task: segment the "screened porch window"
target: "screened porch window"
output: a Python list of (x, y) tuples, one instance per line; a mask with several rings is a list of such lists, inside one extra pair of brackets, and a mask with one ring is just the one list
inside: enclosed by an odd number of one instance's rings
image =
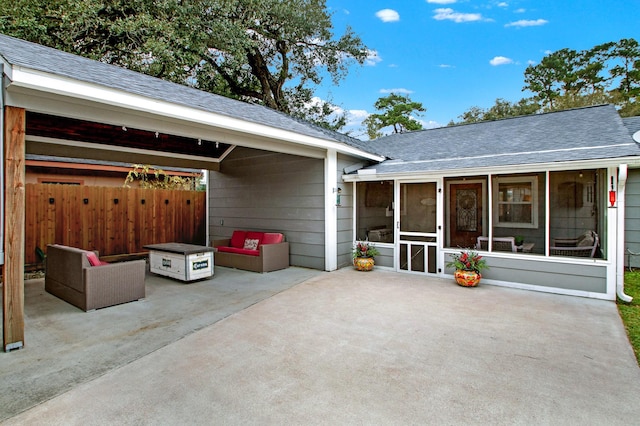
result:
[(446, 247), (472, 247), (484, 251), (505, 252), (570, 257), (606, 258), (606, 222), (607, 206), (606, 169), (557, 171), (520, 174), (497, 175), (488, 179), (482, 176), (446, 179), (445, 211), (446, 225)]
[(554, 172), (550, 172), (550, 256), (561, 256), (597, 258), (606, 258), (604, 239), (606, 204), (607, 197), (605, 185), (599, 185), (600, 182), (606, 182), (606, 170), (601, 169)]
[(385, 181), (363, 182), (356, 182), (356, 189), (357, 206), (356, 211), (356, 238), (359, 240), (368, 240), (373, 242), (388, 243), (394, 243), (394, 230), (393, 226), (394, 216), (394, 184), (390, 179)]

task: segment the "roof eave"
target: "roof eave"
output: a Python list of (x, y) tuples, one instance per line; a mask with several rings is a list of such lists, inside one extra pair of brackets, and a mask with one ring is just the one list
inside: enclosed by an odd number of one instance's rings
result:
[(341, 142), (329, 140), (301, 134), (295, 132), (208, 111), (183, 105), (168, 102), (112, 88), (19, 66), (5, 67), (4, 73), (10, 77), (10, 82), (7, 88), (11, 86), (79, 100), (92, 102), (122, 109), (132, 110), (215, 128), (229, 132), (249, 135), (301, 145), (314, 149), (331, 150), (356, 157), (378, 162), (383, 161), (384, 157), (364, 151)]
[[(429, 171), (393, 172), (387, 173), (369, 172), (361, 174), (355, 173), (342, 175), (342, 179), (346, 182), (371, 181), (399, 179), (400, 180), (404, 179), (429, 178), (434, 179), (446, 176), (464, 176), (498, 174), (510, 174), (514, 173), (514, 165), (504, 165), (500, 166), (495, 166), (475, 168), (460, 168), (444, 169)], [(535, 163), (524, 166), (518, 165), (517, 173), (529, 173), (549, 170), (554, 171), (571, 170), (583, 168), (593, 168), (616, 167), (622, 164), (627, 164), (629, 168), (640, 168), (640, 157), (632, 156), (621, 157), (587, 160), (581, 160), (546, 163)], [(371, 167), (365, 170), (376, 170)]]

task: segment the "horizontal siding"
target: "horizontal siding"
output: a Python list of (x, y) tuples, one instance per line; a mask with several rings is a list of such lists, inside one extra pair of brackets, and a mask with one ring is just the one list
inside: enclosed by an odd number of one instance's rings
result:
[(640, 255), (635, 255), (628, 252), (640, 253), (640, 169), (629, 170), (625, 194), (625, 203), (626, 207), (625, 212), (625, 265), (628, 267), (640, 268)]
[[(531, 260), (527, 259), (512, 259), (492, 257), (488, 255), (484, 255), (490, 268), (482, 273), (483, 277), (487, 279), (508, 282), (546, 287), (606, 294), (606, 269), (605, 265), (574, 264), (560, 263), (538, 259), (533, 256)], [(447, 273), (453, 273), (453, 268), (447, 268)], [(447, 262), (452, 258), (447, 254)]]
[(393, 268), (394, 264), (394, 249), (391, 247), (384, 247), (376, 246), (380, 253), (380, 254), (375, 256), (375, 265), (384, 267), (388, 267)]
[(337, 264), (338, 268), (352, 264), (353, 230), (353, 190), (354, 184), (348, 183), (342, 181), (343, 170), (360, 160), (344, 155), (338, 155), (337, 160), (337, 171), (338, 181), (335, 186), (341, 188), (340, 200), (340, 204), (337, 208)]
[(238, 148), (222, 162), (219, 172), (211, 172), (209, 181), (210, 199), (210, 239), (228, 238), (235, 229), (282, 232), (290, 244), (290, 265), (324, 270), (324, 234), (325, 230), (324, 199), (324, 160), (243, 148)]

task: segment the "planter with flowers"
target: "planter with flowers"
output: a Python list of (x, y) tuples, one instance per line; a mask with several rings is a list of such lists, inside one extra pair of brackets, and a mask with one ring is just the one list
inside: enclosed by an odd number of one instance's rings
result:
[(371, 242), (367, 241), (356, 241), (352, 253), (354, 261), (354, 266), (357, 270), (362, 271), (371, 271), (374, 266), (374, 256), (379, 254), (379, 252)]
[(452, 267), (456, 269), (454, 276), (456, 283), (461, 286), (468, 287), (474, 287), (478, 285), (482, 276), (481, 271), (488, 268), (488, 266), (485, 259), (476, 252), (472, 250), (463, 250), (459, 253), (451, 255), (453, 260), (446, 264), (447, 267)]

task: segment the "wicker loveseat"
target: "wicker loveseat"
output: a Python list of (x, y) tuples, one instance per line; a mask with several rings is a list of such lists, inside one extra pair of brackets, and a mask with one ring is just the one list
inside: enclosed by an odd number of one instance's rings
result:
[[(45, 278), (45, 290), (50, 293), (83, 310), (88, 311), (141, 299), (145, 298), (145, 275), (146, 265), (144, 260), (138, 260), (108, 264), (98, 261), (97, 255), (93, 252), (61, 245), (48, 245)], [(91, 266), (90, 257), (96, 266)]]
[(268, 272), (289, 268), (289, 244), (284, 239), (284, 235), (280, 233), (275, 233), (235, 230), (230, 238), (213, 240), (212, 245), (216, 250), (214, 257), (215, 266), (222, 266), (257, 272)]
[(550, 254), (558, 256), (590, 257), (592, 258), (596, 257), (597, 251), (599, 244), (599, 238), (596, 232), (592, 231), (587, 231), (577, 238), (571, 239), (553, 239), (550, 249)]

